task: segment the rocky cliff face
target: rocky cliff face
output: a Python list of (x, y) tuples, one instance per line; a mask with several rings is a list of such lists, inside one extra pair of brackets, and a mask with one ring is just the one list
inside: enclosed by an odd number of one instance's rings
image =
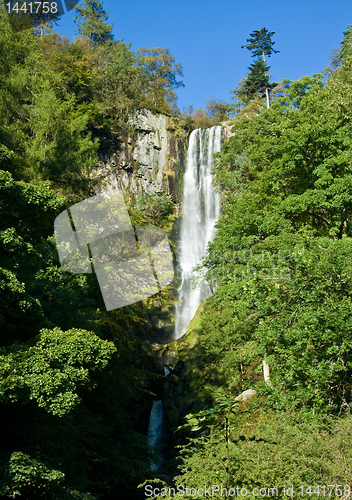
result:
[(145, 108), (134, 113), (130, 120), (131, 129), (135, 130), (129, 134), (122, 133), (114, 138), (113, 151), (108, 155), (102, 155), (100, 160), (99, 173), (103, 175), (103, 181), (104, 191), (117, 188), (135, 196), (139, 194), (155, 194), (159, 192), (163, 192), (171, 197), (174, 202), (180, 201), (181, 193), (179, 189), (179, 180), (182, 166), (184, 161), (185, 147), (188, 135), (186, 131), (179, 126), (177, 118), (152, 113)]

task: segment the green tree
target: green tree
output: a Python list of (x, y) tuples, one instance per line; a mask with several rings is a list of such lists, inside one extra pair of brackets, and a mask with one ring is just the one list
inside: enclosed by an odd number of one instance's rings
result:
[[(261, 57), (264, 64), (264, 68), (261, 68), (261, 72), (265, 71), (266, 75), (269, 68), (266, 65), (266, 61), (265, 56), (270, 57), (272, 53), (279, 53), (273, 47), (274, 43), (271, 38), (276, 32), (269, 32), (265, 27), (260, 30), (254, 30), (253, 33), (250, 33), (250, 37), (251, 38), (247, 39), (248, 44), (241, 48), (246, 48), (252, 52), (253, 57)], [(265, 90), (267, 106), (268, 108), (270, 107), (269, 92), (269, 87), (266, 87)], [(259, 64), (258, 69), (259, 71)]]
[(270, 67), (265, 65), (264, 61), (259, 57), (254, 63), (249, 66), (249, 73), (247, 78), (243, 86), (240, 91), (240, 95), (244, 101), (248, 103), (253, 99), (255, 95), (259, 93), (261, 97), (265, 97), (267, 90), (275, 87), (276, 83), (269, 84), (269, 80), (268, 71)]
[[(191, 496), (199, 488), (199, 497), (207, 495), (204, 490), (205, 484), (209, 495), (219, 500), (225, 496), (238, 496), (243, 495), (254, 500), (258, 496), (260, 491), (268, 496), (283, 497), (291, 494), (291, 490), (300, 494), (302, 490), (308, 494), (326, 491), (328, 487), (315, 488), (317, 484), (340, 484), (335, 496), (348, 495), (351, 488), (343, 486), (352, 478), (350, 464), (352, 457), (348, 443), (352, 434), (352, 420), (350, 414), (337, 422), (327, 422), (317, 418), (304, 421), (298, 413), (276, 415), (265, 408), (265, 398), (253, 397), (249, 401), (228, 407), (216, 424), (208, 424), (209, 435), (200, 437), (192, 437), (186, 445), (180, 447), (182, 463), (178, 467), (179, 473), (174, 479), (176, 485), (174, 489), (159, 479), (146, 481), (141, 487), (152, 483), (154, 487), (159, 488), (159, 495), (149, 497), (155, 499), (162, 497), (171, 500), (177, 487), (186, 494), (186, 485)], [(224, 425), (224, 417), (227, 413), (228, 425)], [(197, 414), (191, 419), (197, 421)], [(198, 413), (198, 420), (203, 417)]]
[(55, 74), (59, 74), (62, 84), (62, 97), (68, 94), (74, 94), (76, 98), (76, 103), (77, 107), (83, 104), (87, 107), (89, 105), (94, 106), (93, 102), (95, 97), (95, 88), (98, 70), (98, 55), (89, 42), (88, 38), (79, 38), (73, 42), (66, 38), (54, 33), (43, 36), (38, 45), (43, 51), (45, 61), (48, 66)]
[(113, 36), (112, 32), (113, 24), (107, 24), (106, 21), (108, 18), (108, 12), (104, 10), (102, 3), (98, 0), (84, 0), (83, 2), (74, 7), (78, 13), (74, 19), (74, 22), (77, 23), (77, 29), (75, 33), (81, 36), (87, 37), (95, 46), (104, 44), (104, 43), (113, 41)]
[(95, 49), (100, 61), (97, 71), (97, 78), (95, 83), (96, 107), (103, 115), (109, 117), (124, 129), (128, 128), (128, 122), (134, 110), (144, 104), (143, 96), (146, 92), (148, 87), (148, 80), (144, 71), (142, 58), (137, 54), (130, 50), (130, 46), (121, 42), (115, 43), (101, 46)]
[(217, 125), (229, 119), (233, 111), (232, 106), (223, 100), (216, 100), (212, 97), (206, 104), (206, 112), (209, 117), (211, 121), (211, 126)]
[[(24, 497), (44, 495), (48, 499), (69, 498), (92, 498), (85, 490), (96, 493), (126, 491), (143, 478), (148, 462), (144, 423), (148, 403), (147, 388), (149, 384), (151, 364), (143, 347), (145, 314), (141, 304), (126, 309), (105, 313), (101, 294), (92, 275), (71, 275), (60, 268), (52, 230), (54, 218), (66, 207), (67, 200), (53, 191), (47, 182), (35, 185), (13, 179), (9, 171), (0, 171), (0, 215), (3, 222), (0, 228), (0, 327), (2, 333), (0, 347), (0, 408), (3, 425), (0, 430), (0, 494), (9, 497), (20, 494)], [(12, 152), (2, 149), (1, 154), (2, 167), (6, 166), (14, 172), (20, 159)]]
[(0, 129), (0, 143), (21, 157), (22, 176), (27, 180), (50, 180), (63, 190), (68, 190), (75, 186), (77, 190), (88, 191), (90, 182), (87, 174), (96, 161), (97, 143), (91, 140), (87, 128), (89, 116), (84, 109), (77, 110), (77, 101), (74, 94), (66, 91), (60, 74), (53, 72), (45, 63), (43, 53), (38, 46), (39, 40), (35, 38), (31, 31), (13, 33), (6, 15), (0, 15), (0, 41), (4, 49), (0, 55), (2, 67), (0, 93), (1, 98), (0, 111), (1, 120)]
[(144, 64), (144, 69), (149, 83), (147, 92), (142, 103), (145, 106), (162, 112), (171, 113), (175, 113), (176, 109), (177, 98), (175, 90), (180, 87), (184, 86), (183, 82), (177, 80), (177, 76), (183, 76), (181, 64), (176, 62), (169, 49), (156, 47), (151, 49), (142, 46), (137, 52), (143, 56)]
[(17, 344), (1, 351), (1, 373), (0, 396), (1, 403), (21, 401), (26, 404), (31, 400), (35, 400), (38, 406), (43, 408), (51, 414), (62, 416), (68, 413), (80, 403), (79, 392), (81, 388), (93, 386), (90, 373), (104, 368), (116, 349), (113, 343), (102, 340), (93, 333), (82, 330), (73, 329), (63, 332), (58, 328), (41, 330), (39, 336), (31, 340), (26, 344)]
[(343, 32), (344, 36), (343, 40), (342, 40), (340, 49), (337, 57), (341, 63), (341, 61), (347, 62), (346, 61), (347, 58), (351, 58), (351, 54), (352, 32), (352, 26), (350, 25), (349, 25), (347, 30)]
[[(216, 293), (220, 304), (231, 296), (236, 322), (242, 317), (255, 319), (248, 337), (258, 345), (262, 355), (268, 355), (276, 385), (281, 388), (280, 400), (325, 412), (339, 412), (343, 404), (350, 404), (349, 373), (350, 369), (349, 348), (350, 336), (346, 334), (343, 325), (349, 323), (351, 312), (349, 287), (349, 259), (351, 230), (349, 221), (352, 208), (350, 192), (351, 175), (349, 167), (352, 145), (350, 140), (351, 116), (349, 110), (351, 95), (351, 77), (343, 68), (324, 85), (321, 76), (305, 77), (297, 82), (286, 82), (285, 95), (275, 100), (270, 109), (248, 120), (235, 121), (235, 134), (226, 145), (216, 168), (216, 178), (226, 192), (226, 200), (216, 236), (209, 255), (210, 278), (220, 284)], [(279, 295), (289, 309), (276, 302)], [(280, 349), (273, 339), (282, 337)], [(342, 324), (338, 324), (338, 317), (343, 318)], [(327, 295), (332, 301), (326, 303)]]
[(181, 115), (182, 118), (185, 122), (185, 127), (190, 129), (201, 128), (205, 128), (219, 125), (223, 122), (229, 120), (234, 110), (233, 105), (229, 104), (222, 100), (215, 100), (213, 97), (206, 102), (206, 109), (197, 108), (195, 111), (191, 105), (187, 110), (185, 107)]
[(52, 13), (45, 14), (41, 8), (38, 13), (31, 15), (31, 19), (34, 26), (33, 29), (35, 35), (42, 39), (45, 34), (51, 33), (55, 30), (53, 28), (58, 25), (58, 23), (61, 19), (61, 17), (56, 17), (56, 14), (50, 14)]

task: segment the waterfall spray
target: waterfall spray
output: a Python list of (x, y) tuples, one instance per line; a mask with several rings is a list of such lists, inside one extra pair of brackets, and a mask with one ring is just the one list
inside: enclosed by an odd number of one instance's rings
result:
[(192, 269), (201, 263), (201, 259), (205, 254), (208, 243), (213, 239), (215, 232), (215, 224), (220, 214), (220, 195), (215, 192), (212, 182), (213, 154), (221, 150), (221, 126), (216, 126), (209, 129), (197, 129), (190, 134), (186, 168), (184, 176), (184, 184), (182, 200), (182, 214), (179, 245), (180, 253), (179, 264), (181, 271), (181, 282), (178, 292), (179, 300), (175, 313), (175, 339), (179, 338), (187, 331), (188, 325), (200, 304), (212, 294), (208, 285), (204, 283), (197, 288), (193, 288), (191, 277)]

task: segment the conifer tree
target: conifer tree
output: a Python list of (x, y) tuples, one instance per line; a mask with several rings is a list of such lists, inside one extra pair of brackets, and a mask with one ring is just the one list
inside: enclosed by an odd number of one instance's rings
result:
[[(266, 60), (265, 58), (266, 54), (269, 58), (272, 53), (279, 53), (273, 47), (274, 43), (271, 38), (276, 32), (269, 32), (265, 27), (260, 30), (255, 30), (250, 34), (250, 38), (247, 40), (248, 44), (241, 48), (246, 48), (252, 52), (252, 57), (261, 57), (265, 66), (266, 64)], [(268, 109), (270, 107), (269, 94), (269, 85), (265, 89), (267, 105)], [(268, 68), (270, 67), (266, 67), (265, 74), (267, 75)]]
[(85, 0), (75, 8), (78, 12), (78, 13), (74, 20), (78, 27), (75, 33), (87, 37), (92, 41), (94, 45), (101, 45), (109, 41), (113, 41), (113, 35), (111, 32), (114, 24), (107, 24), (106, 21), (108, 18), (109, 12), (105, 11), (102, 4), (99, 0)]
[(341, 43), (341, 47), (339, 52), (337, 56), (337, 59), (339, 62), (344, 61), (349, 58), (351, 58), (352, 36), (352, 26), (348, 24), (348, 28), (347, 30), (343, 32), (344, 36), (344, 38)]
[(245, 97), (250, 100), (258, 93), (262, 94), (263, 98), (266, 94), (266, 90), (277, 84), (269, 84), (269, 78), (267, 73), (270, 67), (266, 66), (266, 65), (261, 57), (253, 63), (248, 67), (249, 73), (247, 78), (240, 92)]

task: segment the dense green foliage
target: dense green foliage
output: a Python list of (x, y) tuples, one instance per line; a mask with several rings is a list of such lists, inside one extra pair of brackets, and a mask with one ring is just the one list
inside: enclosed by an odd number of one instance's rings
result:
[[(352, 67), (351, 32), (348, 28), (332, 69), (325, 74), (285, 82), (268, 109), (264, 109), (262, 96), (270, 87), (265, 59), (256, 61), (241, 88), (243, 107), (232, 123), (234, 134), (225, 145), (214, 170), (215, 182), (222, 195), (223, 205), (217, 233), (205, 259), (207, 279), (216, 292), (199, 309), (185, 344), (166, 348), (179, 361), (162, 386), (169, 443), (180, 445), (181, 462), (172, 456), (163, 478), (170, 483), (196, 489), (208, 485), (247, 489), (250, 498), (254, 488), (278, 488), (278, 495), (283, 496), (283, 488), (316, 485), (338, 484), (348, 498), (344, 485), (352, 483), (351, 449), (352, 359), (352, 304), (351, 300), (352, 216)], [(152, 476), (146, 434), (151, 399), (156, 391), (162, 393), (155, 365), (145, 342), (168, 317), (173, 298), (164, 290), (155, 296), (123, 309), (107, 312), (94, 275), (69, 275), (59, 266), (52, 223), (61, 211), (94, 191), (90, 173), (96, 163), (98, 150), (109, 148), (112, 132), (131, 132), (130, 115), (143, 105), (155, 112), (177, 114), (175, 90), (181, 85), (182, 68), (166, 48), (132, 50), (126, 43), (114, 41), (102, 3), (94, 0), (81, 3), (77, 15), (79, 38), (73, 42), (54, 33), (38, 37), (30, 29), (14, 33), (5, 15), (0, 15), (1, 68), (0, 85), (0, 414), (0, 497), (5, 498), (87, 499), (138, 498), (137, 484)], [(133, 225), (158, 225), (170, 233), (175, 217), (175, 206), (161, 193), (127, 200)], [(205, 111), (188, 109), (183, 115), (185, 127), (212, 126), (229, 119), (234, 107), (211, 98)], [(261, 31), (252, 33), (249, 47), (256, 57), (273, 53), (271, 33)], [(236, 397), (248, 388), (257, 391), (246, 402)], [(263, 381), (263, 360), (270, 369), (270, 382)], [(154, 485), (168, 487), (160, 478)]]
[(176, 96), (175, 89), (185, 85), (181, 81), (177, 81), (177, 76), (183, 76), (181, 64), (176, 63), (168, 48), (158, 48), (149, 49), (143, 47), (138, 49), (138, 53), (142, 55), (142, 59), (144, 62), (144, 66), (150, 85), (150, 90), (143, 100), (143, 105), (151, 109), (156, 109), (167, 114), (172, 110), (176, 110)]
[[(140, 305), (109, 313), (103, 313), (102, 299), (93, 276), (69, 275), (60, 268), (52, 232), (53, 220), (63, 207), (66, 199), (56, 195), (46, 183), (37, 186), (21, 181), (14, 181), (9, 172), (2, 171), (0, 192), (2, 220), (6, 222), (0, 233), (0, 285), (1, 295), (0, 400), (2, 419), (0, 464), (1, 470), (0, 493), (10, 498), (18, 491), (23, 499), (40, 493), (46, 498), (87, 498), (83, 491), (98, 492), (128, 489), (137, 480), (145, 477), (147, 457), (143, 423), (147, 409), (152, 366), (143, 347), (146, 317)], [(121, 459), (126, 465), (121, 467)]]
[(218, 125), (227, 120), (232, 116), (234, 111), (233, 106), (222, 100), (216, 100), (212, 98), (206, 103), (206, 107), (203, 111), (201, 108), (193, 109), (193, 106), (183, 110), (182, 117), (185, 122), (185, 127), (191, 129), (212, 127)]
[(147, 484), (159, 489), (159, 495), (149, 497), (174, 499), (174, 492), (188, 489), (189, 495), (198, 498), (204, 497), (204, 487), (209, 491), (208, 496), (218, 499), (239, 496), (253, 499), (258, 497), (299, 498), (318, 498), (319, 496), (346, 497), (350, 496), (350, 483), (352, 478), (350, 441), (352, 436), (352, 422), (350, 417), (338, 422), (325, 423), (317, 421), (303, 421), (300, 417), (287, 414), (263, 414), (262, 407), (265, 401), (256, 398), (246, 404), (236, 405), (229, 414), (229, 418), (219, 420), (216, 426), (212, 425), (210, 435), (190, 439), (188, 444), (182, 447), (183, 464), (179, 467), (181, 474), (175, 477), (172, 486), (160, 480), (145, 482), (143, 489)]
[[(301, 484), (306, 489), (318, 485), (336, 484), (349, 485), (352, 478), (352, 457), (347, 444), (351, 440), (352, 368), (352, 307), (351, 284), (352, 238), (351, 226), (352, 206), (352, 114), (352, 54), (347, 29), (340, 54), (340, 66), (327, 77), (315, 75), (295, 81), (285, 81), (281, 94), (274, 99), (270, 108), (249, 106), (241, 111), (232, 123), (233, 136), (225, 144), (214, 169), (216, 185), (222, 194), (223, 204), (217, 232), (205, 259), (207, 279), (216, 291), (198, 310), (197, 324), (189, 332), (193, 347), (183, 356), (184, 366), (177, 366), (167, 382), (170, 394), (165, 403), (169, 411), (170, 425), (183, 424), (178, 432), (182, 461), (174, 484), (198, 489), (213, 484), (229, 488), (247, 488), (249, 498), (254, 487), (265, 488), (277, 487), (279, 496), (285, 496), (283, 488), (293, 485), (297, 497)], [(235, 399), (241, 392), (249, 389), (256, 390), (256, 395), (243, 402)], [(263, 360), (270, 369), (270, 379), (266, 384), (263, 379)], [(186, 418), (181, 422), (174, 413), (178, 404)], [(184, 446), (185, 432), (192, 439)], [(155, 486), (168, 488), (168, 484), (158, 482)], [(166, 499), (173, 496), (164, 490)], [(331, 496), (343, 494), (335, 490)], [(220, 492), (213, 497), (221, 498)]]
[(251, 51), (254, 57), (258, 57), (262, 56), (264, 60), (266, 56), (270, 57), (272, 53), (276, 53), (280, 52), (276, 50), (272, 47), (276, 44), (271, 39), (275, 32), (269, 32), (265, 27), (259, 30), (255, 30), (250, 34), (250, 38), (247, 40), (248, 44), (241, 48), (246, 48)]
[[(148, 474), (149, 454), (145, 435), (157, 371), (146, 342), (159, 311), (153, 303), (168, 301), (163, 295), (114, 311), (106, 312), (95, 275), (68, 274), (60, 267), (53, 233), (55, 217), (70, 205), (93, 193), (94, 184), (89, 173), (97, 162), (98, 149), (108, 146), (112, 130), (129, 132), (128, 116), (158, 90), (159, 101), (153, 104), (153, 110), (174, 113), (175, 97), (171, 90), (179, 84), (172, 77), (181, 72), (168, 50), (162, 50), (170, 62), (163, 80), (157, 80), (158, 68), (151, 75), (151, 61), (122, 42), (114, 42), (96, 19), (83, 10), (79, 19), (82, 36), (73, 42), (54, 33), (37, 38), (34, 30), (12, 31), (6, 15), (0, 14), (1, 75), (0, 80), (0, 342), (0, 494), (1, 498), (50, 499), (136, 498), (135, 488)], [(154, 223), (169, 228), (174, 218), (174, 205), (165, 197), (146, 197), (130, 208), (133, 222)], [(88, 6), (101, 8), (100, 2), (85, 2)], [(98, 12), (98, 20), (105, 21), (104, 12)], [(90, 34), (85, 30), (96, 27)]]
[(84, 175), (95, 162), (97, 146), (87, 132), (88, 114), (81, 109), (77, 109), (75, 94), (66, 92), (58, 73), (54, 73), (44, 62), (43, 52), (38, 48), (38, 42), (29, 30), (18, 33), (13, 33), (5, 16), (1, 14), (0, 19), (1, 62), (0, 94), (1, 110), (0, 139), (3, 153), (6, 157), (6, 148), (12, 152), (13, 157), (11, 163), (7, 166), (17, 178), (39, 181), (44, 179), (53, 181), (57, 187), (73, 188), (78, 191), (85, 188)]
[(258, 58), (248, 67), (249, 71), (248, 76), (245, 80), (243, 85), (238, 86), (240, 87), (232, 92), (241, 104), (249, 104), (249, 102), (259, 94), (263, 99), (266, 95), (266, 89), (271, 90), (278, 84), (274, 83), (269, 84), (269, 79), (268, 72), (270, 67), (266, 65), (262, 59)]

